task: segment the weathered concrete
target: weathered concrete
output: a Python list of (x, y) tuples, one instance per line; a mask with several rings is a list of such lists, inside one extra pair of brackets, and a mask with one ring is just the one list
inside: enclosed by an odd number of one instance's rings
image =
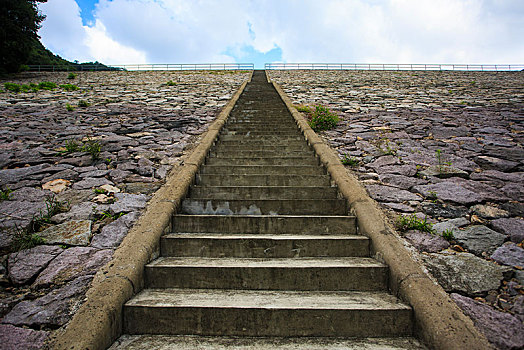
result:
[(199, 166), (203, 161), (209, 149), (214, 142), (220, 130), (247, 82), (245, 82), (223, 109), (220, 114), (185, 163), (152, 198), (145, 212), (128, 234), (120, 246), (115, 252), (112, 263), (108, 264), (98, 272), (87, 295), (87, 300), (77, 312), (65, 330), (54, 339), (51, 348), (56, 349), (104, 349), (110, 346), (121, 333), (121, 319), (122, 306), (131, 296), (142, 288), (143, 280), (143, 266), (157, 254), (160, 236), (170, 228), (172, 215), (180, 204), (195, 176)]
[(361, 233), (368, 236), (372, 239), (372, 248), (376, 256), (382, 258), (389, 267), (390, 274), (389, 285), (391, 290), (405, 300), (413, 307), (415, 315), (415, 332), (420, 337), (431, 347), (442, 349), (470, 348), (487, 349), (491, 348), (485, 337), (476, 329), (471, 321), (458, 308), (441, 288), (433, 282), (423, 270), (421, 264), (414, 259), (401, 240), (388, 225), (384, 216), (362, 186), (342, 165), (338, 156), (309, 126), (307, 122), (296, 110), (279, 85), (272, 82), (301, 129), (309, 144), (313, 146), (321, 161), (327, 169), (342, 194), (348, 199), (351, 209), (358, 218), (358, 226)]

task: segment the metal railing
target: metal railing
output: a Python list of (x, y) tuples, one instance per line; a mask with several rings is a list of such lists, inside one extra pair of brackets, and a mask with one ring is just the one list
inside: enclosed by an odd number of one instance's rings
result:
[(412, 71), (416, 70), (431, 71), (517, 71), (524, 70), (524, 64), (384, 64), (352, 63), (265, 63), (265, 70), (296, 70), (300, 69), (307, 70), (381, 70)]
[(177, 71), (216, 70), (254, 70), (254, 64), (248, 63), (206, 63), (204, 64), (136, 64), (114, 65), (97, 64), (89, 65), (74, 64), (70, 65), (29, 65), (28, 71), (36, 72), (74, 71), (169, 71), (173, 70)]

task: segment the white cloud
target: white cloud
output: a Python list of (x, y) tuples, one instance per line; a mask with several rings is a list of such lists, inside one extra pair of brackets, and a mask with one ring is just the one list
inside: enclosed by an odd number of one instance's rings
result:
[(524, 59), (524, 47), (521, 43), (524, 32), (524, 3), (520, 0), (360, 0), (258, 1), (224, 0), (220, 1), (154, 0), (100, 0), (94, 11), (95, 23), (86, 27), (82, 26), (79, 10), (73, 0), (54, 0), (40, 6), (48, 16), (41, 31), (43, 42), (54, 51), (70, 59), (87, 57), (108, 63), (135, 62), (164, 63), (229, 62), (242, 55), (242, 48), (251, 47), (264, 54), (278, 46), (282, 51), (282, 60), (289, 62), (306, 62), (463, 63), (522, 63)]

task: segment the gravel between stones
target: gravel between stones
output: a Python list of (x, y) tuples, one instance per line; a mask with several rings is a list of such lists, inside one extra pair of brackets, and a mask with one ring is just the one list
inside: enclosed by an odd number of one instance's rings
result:
[[(494, 345), (501, 349), (511, 349), (522, 346), (522, 322), (512, 315), (521, 315), (524, 296), (523, 278), (524, 198), (524, 90), (524, 72), (470, 72), (316, 71), (270, 71), (270, 78), (279, 83), (295, 105), (312, 105), (323, 104), (339, 115), (340, 121), (335, 129), (319, 133), (342, 157), (352, 157), (358, 164), (346, 167), (356, 175), (366, 187), (371, 197), (380, 203), (393, 220), (402, 215), (414, 215), (436, 225), (433, 238), (427, 233), (408, 231), (405, 237), (419, 251), (431, 272), (446, 290), (459, 293), (454, 298)], [(449, 247), (438, 238), (453, 232)], [(507, 326), (518, 331), (506, 332)], [(491, 271), (489, 280), (485, 271)]]
[[(164, 182), (170, 170), (179, 165), (223, 107), (247, 77), (250, 72), (172, 72), (80, 72), (74, 80), (67, 80), (68, 73), (23, 73), (0, 81), (0, 189), (7, 198), (0, 202), (0, 337), (7, 348), (19, 345), (25, 348), (41, 348), (48, 337), (60, 327), (65, 327), (83, 301), (95, 273), (107, 262), (140, 215), (151, 196)], [(59, 87), (55, 90), (16, 94), (2, 90), (5, 82), (28, 84), (43, 81), (77, 85), (79, 90), (69, 91)], [(44, 237), (46, 243), (27, 250), (20, 243), (40, 242), (32, 234)], [(82, 100), (87, 102), (88, 107), (81, 107)], [(74, 110), (68, 111), (65, 104), (71, 105)]]

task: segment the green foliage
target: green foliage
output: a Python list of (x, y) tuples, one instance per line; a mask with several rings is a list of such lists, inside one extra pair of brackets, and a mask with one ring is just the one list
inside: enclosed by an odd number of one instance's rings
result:
[(124, 212), (116, 213), (112, 213), (108, 211), (103, 211), (100, 215), (100, 219), (98, 220), (109, 219), (115, 220), (121, 217), (126, 214)]
[(81, 151), (82, 148), (80, 143), (78, 141), (74, 140), (67, 140), (65, 144), (66, 152), (71, 153), (77, 152)]
[(67, 103), (66, 103), (65, 107), (67, 111), (74, 111), (74, 108), (71, 104)]
[(448, 229), (442, 232), (442, 237), (448, 241), (450, 241), (454, 239), (453, 231), (450, 229)]
[(42, 3), (48, 0), (2, 0), (0, 4), (0, 73), (5, 72), (17, 72), (22, 64), (26, 64), (32, 48), (34, 41), (38, 41), (38, 31), (40, 24), (45, 18), (38, 10), (37, 3)]
[(11, 193), (14, 192), (8, 187), (6, 187), (5, 190), (0, 190), (0, 201), (9, 200), (10, 200)]
[(71, 72), (71, 73), (68, 74), (67, 79), (72, 80), (76, 78), (77, 74)]
[(328, 108), (321, 105), (315, 106), (315, 110), (311, 113), (310, 118), (309, 124), (314, 131), (318, 131), (329, 130), (335, 127), (339, 120), (338, 116), (329, 110)]
[(452, 162), (444, 162), (442, 159), (442, 151), (439, 149), (437, 149), (436, 152), (436, 156), (438, 164), (438, 170), (440, 174), (442, 174), (446, 172), (446, 169), (444, 165), (451, 166)]
[(89, 107), (90, 104), (85, 100), (80, 100), (78, 103), (78, 107)]
[(404, 232), (410, 230), (417, 230), (430, 233), (434, 233), (434, 231), (431, 223), (427, 222), (427, 218), (425, 216), (424, 220), (418, 219), (414, 214), (409, 216), (402, 216), (404, 215), (399, 216), (396, 222), (396, 226), (400, 231)]
[(95, 188), (94, 191), (94, 193), (99, 194), (105, 194), (106, 192), (107, 191), (101, 188)]
[(15, 83), (6, 82), (5, 84), (4, 82), (4, 86), (6, 90), (7, 91), (8, 91), (12, 92), (17, 93), (21, 91), (21, 86)]
[(308, 106), (302, 105), (298, 105), (294, 108), (299, 112), (310, 114), (312, 113), (311, 108)]
[(34, 247), (45, 243), (45, 240), (37, 234), (26, 230), (17, 230), (14, 236), (14, 246), (15, 250), (29, 249)]
[(165, 84), (168, 86), (173, 86), (178, 85), (176, 83), (171, 80), (170, 80)]
[(59, 201), (56, 197), (52, 196), (47, 196), (44, 202), (46, 207), (44, 211), (39, 210), (39, 214), (33, 217), (30, 227), (31, 228), (30, 232), (37, 232), (43, 227), (47, 224), (51, 224), (51, 217), (61, 212), (67, 211), (68, 207), (67, 202), (63, 201)]
[(61, 87), (61, 88), (66, 91), (75, 91), (79, 89), (76, 85), (70, 84), (64, 84), (59, 86)]
[(88, 140), (84, 145), (82, 149), (84, 151), (90, 153), (91, 157), (93, 161), (98, 160), (101, 152), (101, 145), (98, 141), (94, 140)]
[(52, 90), (56, 88), (57, 88), (57, 84), (52, 82), (41, 82), (38, 84), (38, 88), (40, 89), (47, 90)]
[(341, 161), (343, 165), (348, 165), (352, 167), (357, 166), (359, 165), (359, 161), (357, 158), (350, 156), (347, 155), (349, 154), (344, 154), (343, 159), (342, 157)]

